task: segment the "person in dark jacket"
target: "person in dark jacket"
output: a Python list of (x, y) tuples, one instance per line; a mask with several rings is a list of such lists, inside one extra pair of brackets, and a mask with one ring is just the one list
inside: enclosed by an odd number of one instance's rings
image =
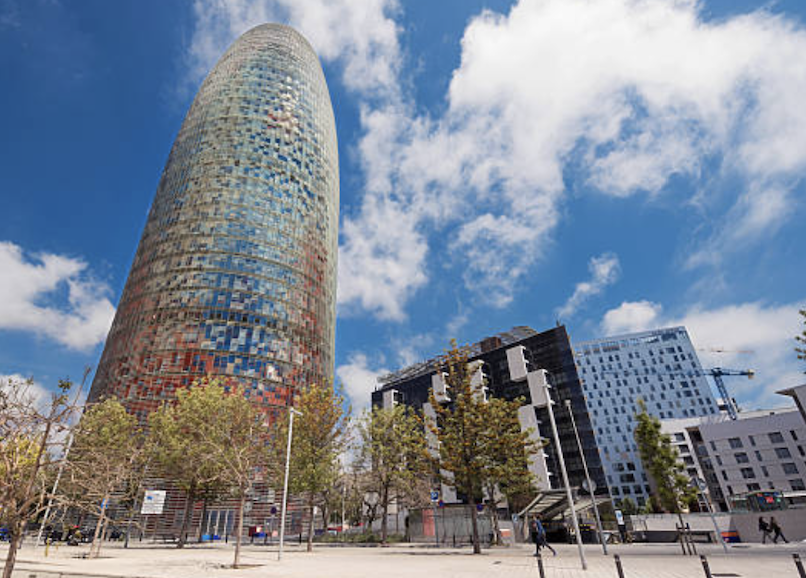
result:
[(556, 557), (556, 552), (547, 541), (545, 528), (543, 526), (539, 515), (532, 518), (530, 525), (530, 536), (535, 545), (536, 548), (534, 556), (539, 556), (541, 547), (547, 547)]
[(783, 539), (784, 543), (789, 543), (782, 533), (781, 528), (777, 521), (774, 517), (770, 517), (769, 529), (773, 534), (773, 543), (777, 543), (779, 538)]
[(770, 532), (770, 528), (768, 524), (760, 515), (758, 523), (758, 528), (762, 535), (762, 544), (766, 544), (766, 540), (769, 536)]

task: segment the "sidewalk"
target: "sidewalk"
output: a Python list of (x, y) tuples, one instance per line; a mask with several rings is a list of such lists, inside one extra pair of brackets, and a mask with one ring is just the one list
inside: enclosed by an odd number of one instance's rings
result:
[[(293, 546), (286, 550), (282, 562), (277, 561), (276, 547), (245, 546), (242, 555), (243, 569), (234, 570), (228, 567), (232, 560), (232, 546), (223, 544), (190, 546), (180, 551), (169, 545), (138, 543), (126, 550), (117, 544), (104, 544), (100, 559), (90, 560), (79, 558), (89, 548), (61, 546), (51, 550), (45, 559), (43, 546), (35, 550), (29, 543), (20, 552), (14, 578), (64, 578), (94, 576), (137, 578), (203, 578), (212, 577), (265, 578), (503, 578), (522, 577), (539, 578), (532, 547), (524, 546), (487, 550), (481, 555), (473, 556), (468, 549), (443, 549), (402, 545), (388, 548), (316, 546), (314, 552), (309, 554)], [(679, 545), (635, 545), (610, 547), (610, 556), (604, 557), (599, 546), (587, 546), (585, 550), (589, 567), (586, 572), (581, 569), (576, 546), (557, 546), (558, 555), (544, 557), (546, 578), (618, 578), (612, 554), (620, 554), (626, 578), (699, 578), (705, 576), (699, 557), (681, 556)], [(726, 557), (719, 546), (701, 545), (698, 552), (707, 555), (714, 577), (799, 578), (791, 553), (798, 552), (806, 559), (806, 544), (781, 546), (752, 546), (733, 548)], [(0, 555), (5, 556), (5, 547), (0, 547)]]

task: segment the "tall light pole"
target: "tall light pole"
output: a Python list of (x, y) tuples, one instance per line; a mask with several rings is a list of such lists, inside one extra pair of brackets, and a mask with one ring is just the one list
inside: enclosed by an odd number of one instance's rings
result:
[[(37, 536), (34, 546), (35, 550), (37, 548), (42, 539), (44, 529), (49, 521), (51, 511), (53, 504), (53, 497), (55, 496), (59, 486), (65, 464), (69, 456), (70, 451), (74, 439), (72, 429), (70, 429), (67, 438), (64, 454), (63, 454), (51, 492)], [(87, 365), (84, 369), (82, 380), (75, 396), (74, 405), (77, 405), (81, 397), (87, 378), (91, 371), (91, 367)], [(79, 412), (83, 415), (84, 408)]]
[(296, 410), (292, 407), (289, 407), (289, 425), (286, 458), (283, 493), (281, 512), (281, 519), (278, 556), (278, 561), (281, 560), (283, 551), (287, 503), (287, 498), (289, 478), (291, 452), (293, 431), (294, 415), (296, 414), (302, 416), (302, 413)]
[(607, 555), (607, 551), (606, 542), (603, 536), (602, 527), (595, 495), (595, 487), (591, 479), (581, 441), (572, 408), (570, 399), (565, 399), (565, 405), (569, 414), (576, 439), (588, 487), (591, 497), (594, 510), (597, 527), (597, 531), (604, 555)]
[(698, 492), (702, 497), (706, 504), (710, 518), (715, 529), (716, 534), (722, 545), (725, 554), (729, 553), (728, 547), (724, 537), (717, 523), (709, 497), (706, 495), (707, 487), (705, 480), (695, 476), (692, 480)]
[(546, 399), (546, 408), (548, 412), (553, 434), (556, 451), (558, 458), (562, 476), (571, 513), (582, 569), (587, 571), (587, 566), (582, 543), (578, 520), (568, 477), (562, 449), (560, 444), (560, 440), (552, 407), (553, 402), (550, 393), (550, 387), (547, 377), (549, 375), (547, 371), (543, 370), (544, 374), (544, 384)]

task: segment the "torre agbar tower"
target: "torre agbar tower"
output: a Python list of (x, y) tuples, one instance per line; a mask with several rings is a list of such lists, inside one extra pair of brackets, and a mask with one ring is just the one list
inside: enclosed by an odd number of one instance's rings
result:
[(141, 422), (164, 401), (201, 376), (212, 375), (240, 383), (247, 397), (267, 411), (287, 404), (300, 385), (333, 378), (339, 195), (338, 153), (334, 119), (327, 86), (318, 58), (306, 40), (287, 25), (265, 24), (248, 31), (230, 47), (204, 81), (187, 114), (166, 163), (89, 396), (89, 402), (116, 396)]

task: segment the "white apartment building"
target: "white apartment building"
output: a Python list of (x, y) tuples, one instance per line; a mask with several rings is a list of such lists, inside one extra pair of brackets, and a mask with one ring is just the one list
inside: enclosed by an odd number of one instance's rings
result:
[(641, 506), (649, 495), (649, 483), (642, 466), (633, 434), (639, 398), (643, 400), (649, 412), (661, 419), (683, 418), (718, 414), (718, 407), (685, 327), (673, 327), (574, 343), (574, 355), (611, 496), (615, 502), (628, 497)]
[(764, 491), (777, 491), (785, 494), (806, 491), (806, 423), (796, 407), (779, 409), (740, 412), (737, 420), (732, 420), (725, 414), (695, 418), (662, 420), (662, 431), (670, 435), (690, 475), (706, 480), (712, 503), (722, 511), (728, 510), (737, 497), (749, 492)]

